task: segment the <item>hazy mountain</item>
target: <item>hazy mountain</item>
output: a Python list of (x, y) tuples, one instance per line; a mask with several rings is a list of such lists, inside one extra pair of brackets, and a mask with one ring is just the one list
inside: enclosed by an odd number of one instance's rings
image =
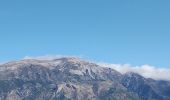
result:
[(0, 66), (0, 100), (170, 100), (170, 82), (166, 81), (158, 81), (151, 79), (147, 79), (137, 74), (133, 73), (128, 73), (123, 75), (120, 73), (110, 68), (105, 68), (93, 63), (76, 58), (57, 58), (59, 59), (47, 60), (37, 60), (33, 59), (11, 62), (1, 65)]

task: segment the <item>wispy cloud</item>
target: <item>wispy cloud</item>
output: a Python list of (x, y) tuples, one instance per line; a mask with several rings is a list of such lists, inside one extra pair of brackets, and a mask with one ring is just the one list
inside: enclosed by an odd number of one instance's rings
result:
[(98, 64), (104, 67), (107, 67), (112, 68), (123, 74), (127, 72), (134, 72), (139, 74), (147, 78), (152, 78), (158, 80), (170, 80), (170, 69), (166, 68), (158, 68), (154, 66), (146, 65), (136, 66), (132, 66), (129, 64), (112, 64), (104, 63), (100, 63)]
[(82, 58), (82, 56), (78, 56), (70, 55), (46, 55), (42, 56), (26, 56), (22, 59), (32, 59), (45, 60), (50, 60), (64, 57), (73, 57)]

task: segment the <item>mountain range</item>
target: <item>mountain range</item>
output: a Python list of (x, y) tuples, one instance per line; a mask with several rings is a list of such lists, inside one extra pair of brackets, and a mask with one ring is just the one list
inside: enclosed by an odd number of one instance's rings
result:
[(130, 72), (122, 74), (111, 68), (103, 67), (95, 63), (78, 58), (74, 57), (62, 57), (60, 58), (52, 59), (48, 60), (28, 59), (18, 61), (14, 61), (10, 62), (0, 65), (0, 100), (170, 100), (170, 81), (160, 80), (155, 80), (150, 78), (146, 78), (136, 73)]

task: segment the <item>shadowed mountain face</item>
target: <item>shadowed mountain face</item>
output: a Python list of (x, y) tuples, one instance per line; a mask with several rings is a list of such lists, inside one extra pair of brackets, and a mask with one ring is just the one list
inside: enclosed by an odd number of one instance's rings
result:
[(96, 64), (81, 60), (77, 58), (58, 58), (60, 59), (46, 60), (23, 60), (14, 62), (10, 62), (2, 65), (0, 65), (0, 100), (170, 100), (170, 82), (166, 81), (158, 81), (151, 79), (147, 79), (137, 74), (133, 73), (128, 73), (123, 75), (113, 69), (107, 68), (102, 67)]

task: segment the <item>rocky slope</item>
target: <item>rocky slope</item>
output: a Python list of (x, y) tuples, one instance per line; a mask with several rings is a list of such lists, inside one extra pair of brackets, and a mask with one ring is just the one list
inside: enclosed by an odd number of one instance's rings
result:
[(47, 60), (37, 60), (33, 59), (11, 62), (1, 65), (0, 66), (0, 100), (170, 100), (170, 82), (166, 81), (158, 81), (151, 79), (147, 79), (137, 74), (133, 73), (128, 73), (123, 75), (118, 72), (114, 70), (109, 68), (105, 68), (93, 63), (88, 62), (77, 58), (57, 58), (59, 59)]

